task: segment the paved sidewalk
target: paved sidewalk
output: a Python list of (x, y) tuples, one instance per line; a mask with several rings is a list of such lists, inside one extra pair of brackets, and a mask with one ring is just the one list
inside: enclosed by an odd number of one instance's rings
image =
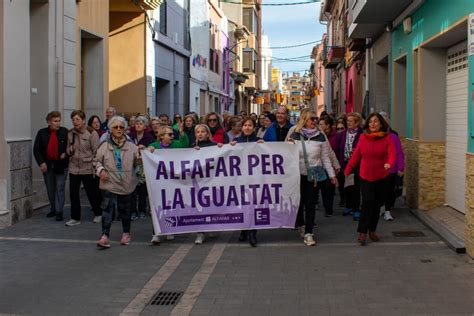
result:
[[(0, 314), (51, 315), (119, 315), (123, 310), (140, 312), (144, 315), (348, 315), (474, 315), (474, 264), (470, 264), (467, 255), (456, 254), (404, 208), (393, 211), (395, 222), (380, 221), (379, 230), (382, 242), (361, 247), (356, 244), (356, 223), (350, 217), (342, 217), (340, 208), (333, 218), (325, 218), (322, 211), (318, 211), (315, 235), (318, 242), (317, 247), (306, 247), (295, 230), (259, 231), (257, 249), (238, 241), (238, 232), (223, 233), (199, 246), (193, 245), (194, 235), (180, 235), (173, 241), (165, 241), (159, 246), (150, 246), (151, 226), (149, 219), (132, 222), (132, 244), (127, 247), (114, 243), (110, 250), (98, 250), (94, 244), (100, 233), (100, 225), (91, 223), (92, 214), (85, 210), (83, 224), (76, 227), (67, 227), (45, 217), (45, 211), (39, 212), (32, 218), (0, 231)], [(158, 290), (184, 292), (177, 306), (155, 306), (147, 305), (152, 295)], [(395, 237), (393, 232), (421, 232), (422, 237)], [(120, 222), (114, 222), (111, 237), (116, 242), (120, 237)]]

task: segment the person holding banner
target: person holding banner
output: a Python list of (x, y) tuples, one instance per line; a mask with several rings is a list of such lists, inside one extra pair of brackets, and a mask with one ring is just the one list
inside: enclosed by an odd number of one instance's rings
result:
[[(157, 140), (149, 145), (148, 150), (153, 153), (157, 149), (164, 149), (185, 148), (189, 148), (189, 140), (184, 130), (183, 121), (179, 125), (179, 139), (177, 140), (174, 139), (174, 135), (173, 128), (169, 126), (159, 126), (157, 134)], [(151, 243), (156, 245), (160, 243), (159, 236), (153, 233)], [(167, 240), (174, 240), (174, 235), (167, 235)]]
[[(204, 124), (198, 124), (195, 128), (195, 138), (196, 140), (192, 147), (198, 151), (201, 147), (209, 147), (216, 146), (221, 147), (224, 145), (221, 143), (216, 143), (211, 140), (211, 132), (208, 126)], [(194, 243), (198, 245), (203, 244), (206, 238), (206, 234), (202, 232), (198, 232)], [(214, 237), (213, 233), (209, 233), (209, 237)]]
[(380, 239), (376, 233), (380, 209), (384, 203), (389, 181), (389, 171), (395, 164), (397, 159), (395, 146), (390, 136), (389, 127), (383, 117), (378, 113), (373, 113), (368, 116), (364, 126), (364, 133), (360, 138), (359, 143), (354, 152), (345, 169), (345, 176), (349, 175), (360, 163), (360, 185), (362, 196), (362, 211), (357, 230), (359, 234), (358, 240), (361, 245), (365, 245), (367, 232), (369, 232), (369, 238), (376, 243)]
[(309, 110), (302, 113), (294, 131), (288, 140), (297, 143), (299, 150), (300, 176), (300, 184), (301, 200), (296, 219), (296, 224), (304, 238), (304, 243), (308, 246), (314, 246), (316, 243), (313, 236), (313, 229), (315, 216), (316, 196), (316, 187), (321, 186), (328, 177), (333, 185), (337, 185), (337, 181), (335, 173), (330, 160), (330, 146), (325, 135), (317, 128), (317, 117), (315, 111)]
[(115, 116), (109, 120), (108, 128), (112, 135), (103, 143), (99, 147), (94, 161), (95, 163), (96, 173), (100, 178), (100, 188), (103, 192), (102, 227), (102, 235), (97, 245), (102, 248), (110, 248), (110, 243), (109, 234), (114, 212), (116, 207), (122, 222), (123, 235), (120, 241), (121, 245), (129, 245), (131, 239), (130, 235), (131, 221), (131, 201), (132, 195), (137, 185), (137, 180), (135, 168), (138, 161), (138, 153), (137, 146), (133, 143), (127, 140), (125, 133), (127, 123), (123, 117)]
[[(265, 142), (261, 138), (257, 137), (256, 132), (255, 134), (256, 124), (252, 118), (248, 117), (242, 120), (242, 134), (229, 144), (234, 145), (237, 143), (245, 143), (254, 142), (261, 143)], [(248, 237), (249, 243), (252, 247), (256, 247), (257, 243), (257, 237), (256, 239), (257, 232), (256, 228), (251, 230), (242, 230), (239, 237), (239, 241), (246, 241)]]

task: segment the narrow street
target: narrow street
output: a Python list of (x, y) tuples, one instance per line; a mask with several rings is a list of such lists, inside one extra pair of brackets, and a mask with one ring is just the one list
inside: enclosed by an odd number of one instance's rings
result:
[[(0, 275), (0, 314), (57, 315), (200, 315), (358, 315), (474, 315), (474, 301), (465, 298), (474, 297), (474, 266), (466, 254), (457, 254), (446, 246), (436, 235), (421, 223), (405, 208), (397, 208), (393, 213), (395, 220), (391, 222), (380, 221), (381, 242), (361, 247), (356, 242), (356, 223), (349, 217), (343, 217), (341, 208), (332, 219), (324, 217), (321, 210), (317, 211), (316, 247), (307, 247), (293, 230), (259, 231), (259, 247), (251, 248), (247, 243), (238, 241), (238, 232), (223, 233), (201, 245), (193, 245), (194, 235), (180, 235), (173, 241), (164, 241), (158, 246), (150, 246), (151, 226), (149, 219), (134, 221), (132, 225), (132, 242), (130, 246), (120, 246), (117, 241), (120, 235), (120, 223), (114, 222), (111, 238), (114, 242), (110, 250), (97, 250), (95, 243), (100, 233), (99, 225), (92, 223), (92, 214), (86, 211), (82, 226), (68, 227), (46, 218), (44, 212), (38, 212), (31, 218), (0, 232), (0, 264), (2, 271), (9, 271)], [(159, 291), (184, 292), (175, 305), (161, 306), (150, 305), (151, 298)], [(415, 237), (395, 237), (404, 233)]]

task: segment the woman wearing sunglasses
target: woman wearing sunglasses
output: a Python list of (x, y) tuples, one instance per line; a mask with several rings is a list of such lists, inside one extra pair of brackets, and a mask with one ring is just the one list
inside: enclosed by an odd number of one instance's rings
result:
[(206, 115), (204, 119), (204, 123), (208, 126), (210, 130), (212, 135), (211, 140), (217, 143), (221, 143), (225, 144), (229, 143), (229, 139), (227, 134), (222, 126), (222, 124), (220, 118), (218, 114), (214, 112), (211, 112)]
[(138, 163), (138, 157), (137, 146), (126, 139), (125, 132), (127, 125), (126, 121), (123, 117), (115, 116), (108, 121), (108, 127), (111, 134), (107, 141), (101, 144), (97, 151), (95, 159), (96, 173), (100, 178), (100, 188), (103, 194), (102, 211), (102, 235), (97, 245), (102, 248), (110, 248), (110, 243), (109, 236), (111, 224), (113, 220), (113, 214), (116, 208), (121, 219), (123, 232), (121, 240), (121, 245), (129, 245), (131, 239), (130, 235), (131, 221), (131, 203), (132, 195), (137, 185), (136, 167)]
[[(184, 131), (184, 127), (182, 122), (178, 125), (179, 135), (179, 140), (174, 139), (174, 133), (172, 127), (168, 126), (162, 126), (158, 128), (157, 137), (156, 141), (149, 145), (148, 150), (153, 153), (157, 149), (164, 149), (189, 148), (189, 140), (187, 135)], [(151, 243), (157, 246), (160, 242), (160, 237), (153, 232)], [(175, 236), (171, 235), (167, 235), (167, 240), (173, 240)]]
[(300, 177), (300, 184), (301, 200), (296, 221), (296, 225), (299, 229), (304, 241), (307, 246), (314, 246), (316, 243), (313, 237), (313, 229), (315, 217), (316, 195), (315, 190), (317, 186), (322, 186), (324, 181), (329, 178), (332, 185), (337, 185), (336, 176), (329, 157), (330, 147), (325, 135), (318, 129), (316, 113), (313, 110), (303, 111), (293, 133), (288, 140), (297, 144), (299, 149)]

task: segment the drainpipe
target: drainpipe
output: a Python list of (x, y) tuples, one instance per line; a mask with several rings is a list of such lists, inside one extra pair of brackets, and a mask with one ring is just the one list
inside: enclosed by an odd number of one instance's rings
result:
[[(366, 98), (370, 98), (370, 90), (369, 86), (370, 82), (370, 69), (369, 65), (371, 48), (369, 49), (368, 47), (371, 41), (370, 39), (366, 39), (366, 63), (365, 68), (366, 76), (365, 81), (366, 79), (365, 89), (364, 104), (365, 102), (369, 108), (370, 104), (370, 99), (366, 99)], [(374, 112), (373, 108), (370, 108), (369, 113)]]

